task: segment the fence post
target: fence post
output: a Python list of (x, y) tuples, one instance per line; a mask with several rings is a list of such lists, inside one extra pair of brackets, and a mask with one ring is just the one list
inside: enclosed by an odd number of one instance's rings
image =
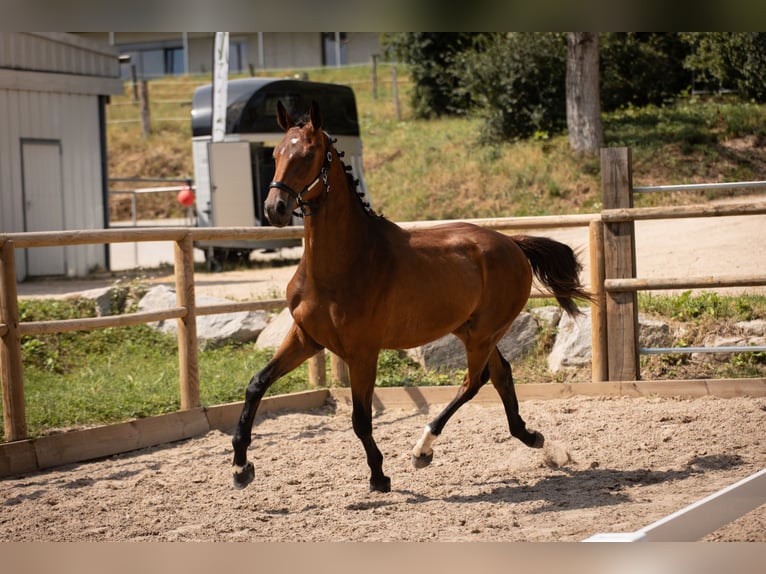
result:
[(326, 371), (325, 352), (324, 349), (317, 353), (308, 360), (309, 378), (309, 382), (312, 387), (326, 387)]
[(0, 323), (7, 324), (7, 330), (0, 338), (0, 376), (2, 384), (2, 395), (5, 441), (11, 442), (26, 438), (27, 433), (24, 394), (22, 361), (20, 341), (14, 246), (12, 241), (4, 241), (0, 247)]
[(148, 138), (151, 133), (150, 114), (149, 102), (148, 83), (146, 80), (141, 80), (139, 87), (139, 100), (140, 114), (143, 137)]
[(372, 96), (374, 100), (377, 100), (378, 96), (377, 66), (377, 61), (378, 55), (374, 53), (371, 57), (372, 65), (371, 63), (372, 83)]
[(187, 233), (183, 238), (175, 242), (175, 277), (177, 306), (187, 308), (186, 316), (178, 319), (178, 346), (179, 364), (180, 406), (182, 410), (192, 409), (200, 406), (198, 347), (196, 323), (196, 304), (195, 299), (194, 276), (193, 242), (191, 234)]
[(398, 84), (397, 73), (396, 66), (392, 66), (392, 95), (395, 109), (395, 113), (396, 121), (399, 122), (401, 121), (401, 110), (399, 97)]
[[(638, 335), (638, 308), (636, 290), (627, 292), (606, 292), (606, 303), (608, 348), (607, 359), (609, 381), (628, 381), (639, 380), (640, 374)], [(626, 146), (617, 148), (601, 148), (601, 161), (603, 209), (633, 208), (631, 151)], [(606, 279), (636, 278), (636, 256), (634, 222), (604, 223), (604, 275)]]
[(348, 366), (341, 358), (334, 354), (331, 354), (331, 376), (333, 384), (345, 387), (350, 386), (350, 378)]
[(606, 326), (606, 317), (604, 285), (604, 224), (599, 220), (593, 220), (589, 226), (590, 279), (590, 288), (593, 299), (591, 306), (592, 347), (592, 382), (600, 382), (608, 380), (609, 375), (608, 368), (608, 342)]

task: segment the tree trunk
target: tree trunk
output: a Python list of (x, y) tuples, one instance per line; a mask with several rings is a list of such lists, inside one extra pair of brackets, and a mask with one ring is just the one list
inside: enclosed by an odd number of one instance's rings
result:
[(567, 37), (567, 61), (566, 82), (567, 122), (570, 144), (575, 151), (586, 153), (596, 153), (603, 144), (603, 131), (601, 119), (599, 76), (598, 34), (592, 32), (568, 32)]

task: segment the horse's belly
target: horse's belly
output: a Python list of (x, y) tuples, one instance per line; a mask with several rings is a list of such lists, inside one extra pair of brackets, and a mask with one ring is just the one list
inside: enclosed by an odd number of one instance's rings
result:
[(437, 301), (423, 299), (419, 305), (403, 309), (391, 309), (387, 315), (384, 323), (382, 347), (399, 349), (412, 348), (428, 343), (454, 331), (469, 320), (473, 306), (464, 301), (446, 302), (440, 306)]

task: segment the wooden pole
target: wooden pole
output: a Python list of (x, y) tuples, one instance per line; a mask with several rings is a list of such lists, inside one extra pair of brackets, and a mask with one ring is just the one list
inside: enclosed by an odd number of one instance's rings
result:
[(309, 376), (309, 382), (312, 387), (326, 387), (327, 383), (326, 378), (326, 372), (325, 351), (321, 350), (308, 360)]
[(140, 83), (139, 96), (140, 115), (142, 128), (143, 137), (148, 138), (151, 133), (149, 103), (148, 84), (146, 80), (142, 80)]
[(7, 325), (5, 334), (0, 338), (0, 376), (2, 384), (2, 396), (5, 440), (9, 442), (26, 438), (27, 432), (25, 409), (22, 362), (19, 327), (19, 317), (17, 297), (14, 244), (10, 241), (4, 241), (0, 247), (0, 322)]
[(196, 321), (193, 246), (192, 236), (188, 234), (183, 238), (175, 243), (175, 277), (177, 306), (186, 308), (186, 314), (178, 320), (179, 386), (180, 384), (181, 409), (186, 410), (200, 407), (198, 352)]
[(608, 380), (608, 344), (606, 324), (605, 294), (603, 286), (604, 282), (604, 227), (601, 221), (594, 220), (589, 225), (590, 278), (590, 288), (593, 298), (591, 306), (592, 340), (592, 382), (600, 382)]
[(346, 387), (350, 386), (350, 378), (348, 366), (341, 358), (334, 354), (330, 354), (331, 362), (331, 372), (332, 384)]
[[(638, 315), (637, 292), (607, 292), (606, 299), (608, 354), (607, 362), (610, 381), (632, 381), (640, 379), (639, 347), (638, 340)], [(633, 208), (631, 155), (629, 147), (601, 148), (601, 159), (603, 206), (604, 210), (629, 208)], [(636, 278), (636, 256), (634, 222), (628, 222), (609, 222), (604, 224), (604, 279)]]
[(371, 58), (372, 60), (371, 72), (372, 74), (372, 96), (374, 100), (377, 100), (378, 96), (377, 67), (377, 61), (378, 55), (374, 53)]
[(395, 116), (397, 122), (401, 121), (401, 111), (399, 97), (398, 88), (397, 71), (395, 65), (392, 68), (392, 88), (393, 98), (395, 109)]

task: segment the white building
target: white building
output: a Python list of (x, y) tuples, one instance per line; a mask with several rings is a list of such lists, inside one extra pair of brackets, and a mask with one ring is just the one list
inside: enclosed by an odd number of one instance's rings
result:
[[(123, 92), (117, 49), (106, 44), (64, 33), (24, 33), (0, 32), (0, 178), (0, 233), (105, 228), (108, 222), (105, 111), (108, 95)], [(107, 249), (102, 244), (28, 249), (16, 253), (17, 277), (22, 281), (26, 276), (55, 275), (82, 276), (96, 266), (107, 267)]]
[[(293, 68), (305, 68), (370, 63), (372, 55), (381, 53), (380, 33), (360, 32), (231, 32), (230, 36), (229, 59), (229, 69), (231, 73), (257, 74), (258, 70)], [(215, 33), (192, 32), (160, 33), (156, 32), (87, 32), (79, 35), (116, 46), (122, 55), (130, 57), (130, 61), (122, 64), (122, 78), (132, 78), (132, 66), (138, 78), (148, 79), (169, 75), (194, 74), (200, 75), (211, 74), (214, 39)]]

